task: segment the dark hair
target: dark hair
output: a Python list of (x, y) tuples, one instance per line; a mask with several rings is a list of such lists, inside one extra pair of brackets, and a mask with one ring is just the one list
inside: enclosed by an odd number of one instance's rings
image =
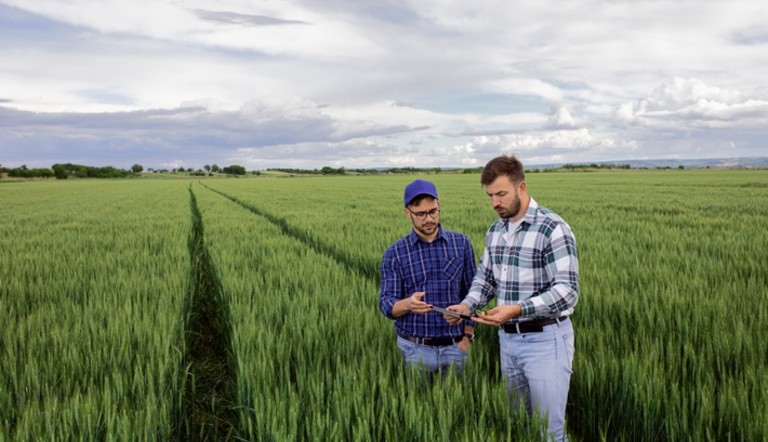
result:
[(489, 161), (484, 168), (481, 175), (481, 185), (489, 185), (495, 181), (498, 177), (505, 175), (514, 183), (518, 183), (525, 180), (525, 174), (523, 164), (513, 155), (501, 155)]
[(407, 206), (416, 205), (420, 204), (421, 201), (425, 199), (437, 200), (437, 199), (430, 195), (426, 194), (420, 194), (413, 198), (407, 205)]

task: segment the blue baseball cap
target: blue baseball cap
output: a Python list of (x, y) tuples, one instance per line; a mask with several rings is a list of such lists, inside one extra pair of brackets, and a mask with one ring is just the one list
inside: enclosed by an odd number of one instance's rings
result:
[(423, 195), (428, 195), (438, 200), (438, 196), (436, 188), (434, 184), (425, 180), (417, 179), (406, 186), (404, 193), (404, 205), (406, 206), (418, 196)]

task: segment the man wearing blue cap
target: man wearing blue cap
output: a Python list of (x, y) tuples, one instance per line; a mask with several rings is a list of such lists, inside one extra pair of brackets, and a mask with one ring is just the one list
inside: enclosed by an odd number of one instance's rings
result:
[(394, 320), (398, 346), (402, 353), (407, 366), (417, 366), (428, 372), (430, 376), (437, 372), (444, 374), (452, 365), (460, 373), (471, 343), (474, 338), (474, 323), (467, 321), (460, 324), (449, 324), (440, 313), (433, 311), (432, 307), (445, 307), (460, 303), (468, 292), (475, 274), (476, 263), (471, 243), (465, 235), (443, 229), (440, 224), (440, 209), (437, 191), (433, 183), (425, 180), (417, 179), (406, 186), (404, 194), (405, 215), (412, 223), (412, 231), (394, 243), (385, 251), (381, 264), (381, 283), (379, 295), (379, 307), (385, 316)]

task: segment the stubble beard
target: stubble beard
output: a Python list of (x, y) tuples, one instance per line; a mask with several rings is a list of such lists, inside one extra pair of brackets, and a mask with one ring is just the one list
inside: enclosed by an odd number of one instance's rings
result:
[(501, 206), (501, 205), (496, 208), (497, 212), (501, 218), (505, 218), (507, 219), (515, 217), (519, 212), (521, 208), (521, 200), (518, 192), (516, 192), (516, 196), (514, 201), (507, 207)]
[(425, 236), (429, 236), (435, 233), (438, 227), (438, 223), (434, 222), (429, 222), (431, 223), (424, 223), (419, 226), (415, 226), (415, 228)]

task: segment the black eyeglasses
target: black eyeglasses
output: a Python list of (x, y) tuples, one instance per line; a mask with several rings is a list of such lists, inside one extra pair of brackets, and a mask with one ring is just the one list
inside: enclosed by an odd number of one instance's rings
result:
[(440, 207), (438, 207), (428, 211), (415, 212), (413, 211), (409, 208), (407, 208), (409, 212), (417, 218), (417, 219), (422, 220), (426, 219), (427, 215), (428, 215), (434, 219), (436, 219), (440, 211)]

